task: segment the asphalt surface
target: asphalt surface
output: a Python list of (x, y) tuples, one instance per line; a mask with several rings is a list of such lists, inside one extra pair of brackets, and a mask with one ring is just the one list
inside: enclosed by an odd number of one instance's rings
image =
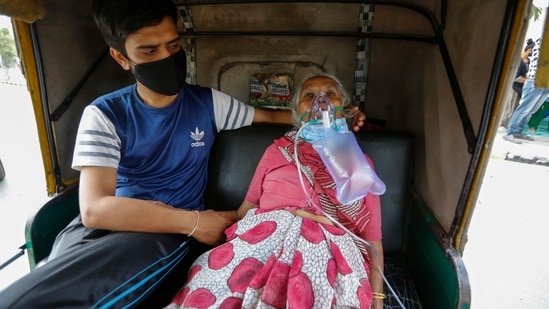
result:
[(549, 186), (549, 131), (542, 131), (532, 137), (536, 140), (515, 144), (502, 139), (504, 132), (500, 130), (495, 137), (490, 158), (468, 232), (468, 241), (465, 246), (463, 257), (469, 276), (472, 293), (471, 309), (510, 308), (524, 308), (528, 309), (549, 308), (549, 249), (546, 238), (549, 233), (547, 221), (549, 214), (548, 190)]
[[(25, 244), (24, 230), (27, 217), (39, 208), (47, 199), (44, 171), (39, 147), (35, 122), (29, 95), (24, 80), (13, 75), (9, 82), (4, 82), (0, 77), (0, 156), (7, 175), (4, 180), (0, 182), (0, 266), (19, 252), (18, 247)], [(27, 258), (24, 254), (8, 266), (0, 270), (0, 289), (29, 271)]]
[(516, 144), (502, 139), (505, 134), (505, 130), (501, 129), (497, 132), (491, 152), (493, 158), (503, 159), (518, 162), (532, 164), (549, 166), (549, 117), (547, 117), (539, 125), (537, 132), (526, 134), (534, 139), (534, 141), (520, 140), (520, 144)]

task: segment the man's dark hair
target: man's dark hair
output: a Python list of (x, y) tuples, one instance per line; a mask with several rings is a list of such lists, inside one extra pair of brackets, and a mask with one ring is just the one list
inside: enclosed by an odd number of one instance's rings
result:
[(108, 46), (117, 50), (127, 57), (127, 53), (125, 49), (125, 43), (127, 36), (145, 27), (158, 25), (166, 16), (170, 16), (177, 25), (178, 13), (175, 4), (170, 0), (94, 0), (93, 5), (93, 18), (103, 37)]

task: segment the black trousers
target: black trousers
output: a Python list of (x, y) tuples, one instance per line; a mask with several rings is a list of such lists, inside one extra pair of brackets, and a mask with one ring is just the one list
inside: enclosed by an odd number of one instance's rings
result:
[(201, 251), (199, 244), (183, 235), (127, 232), (117, 232), (89, 229), (83, 226), (79, 216), (60, 233), (55, 242), (51, 254), (46, 263), (36, 268), (0, 292), (0, 308), (157, 308), (167, 305), (173, 296), (183, 285), (187, 275), (188, 267)]

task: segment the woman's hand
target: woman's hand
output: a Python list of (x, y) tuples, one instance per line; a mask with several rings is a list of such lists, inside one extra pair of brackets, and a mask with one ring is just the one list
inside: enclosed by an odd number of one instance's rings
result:
[(383, 307), (384, 300), (386, 296), (384, 293), (384, 283), (383, 279), (384, 263), (383, 265), (384, 258), (382, 241), (378, 240), (371, 240), (369, 242), (375, 250), (368, 245), (366, 249), (370, 257), (371, 264), (370, 279), (370, 284), (373, 292), (373, 296), (372, 309), (382, 309)]
[(218, 211), (216, 212), (231, 221), (231, 223), (235, 223), (237, 221), (241, 219), (246, 215), (247, 211), (251, 209), (256, 207), (256, 205), (248, 202), (244, 201), (241, 205), (237, 210), (222, 211)]
[(246, 201), (243, 201), (243, 202), (236, 212), (236, 213), (238, 220), (242, 219), (250, 209), (252, 209), (256, 207), (256, 204), (251, 203)]
[(302, 209), (297, 209), (291, 212), (293, 213), (293, 214), (304, 218), (308, 218), (316, 222), (330, 225), (334, 225), (327, 217), (323, 216), (316, 215)]
[(384, 300), (382, 299), (373, 299), (372, 305), (371, 308), (374, 309), (383, 309), (384, 307)]

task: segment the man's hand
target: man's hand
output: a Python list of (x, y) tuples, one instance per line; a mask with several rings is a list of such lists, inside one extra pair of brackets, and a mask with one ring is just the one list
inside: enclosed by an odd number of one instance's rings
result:
[(240, 220), (246, 215), (247, 211), (251, 209), (256, 207), (256, 205), (248, 202), (246, 201), (245, 200), (237, 210), (219, 211), (216, 212), (229, 220), (233, 223), (234, 223)]
[(193, 238), (202, 243), (209, 245), (215, 246), (223, 243), (225, 240), (224, 230), (232, 224), (232, 220), (219, 213), (212, 210), (206, 210), (204, 211), (200, 211), (199, 214), (198, 224), (196, 230), (192, 235)]
[(348, 109), (352, 111), (353, 117), (349, 119), (348, 120), (348, 124), (350, 129), (355, 132), (358, 132), (364, 125), (366, 118), (365, 114), (360, 111), (358, 106), (352, 106), (348, 108)]

